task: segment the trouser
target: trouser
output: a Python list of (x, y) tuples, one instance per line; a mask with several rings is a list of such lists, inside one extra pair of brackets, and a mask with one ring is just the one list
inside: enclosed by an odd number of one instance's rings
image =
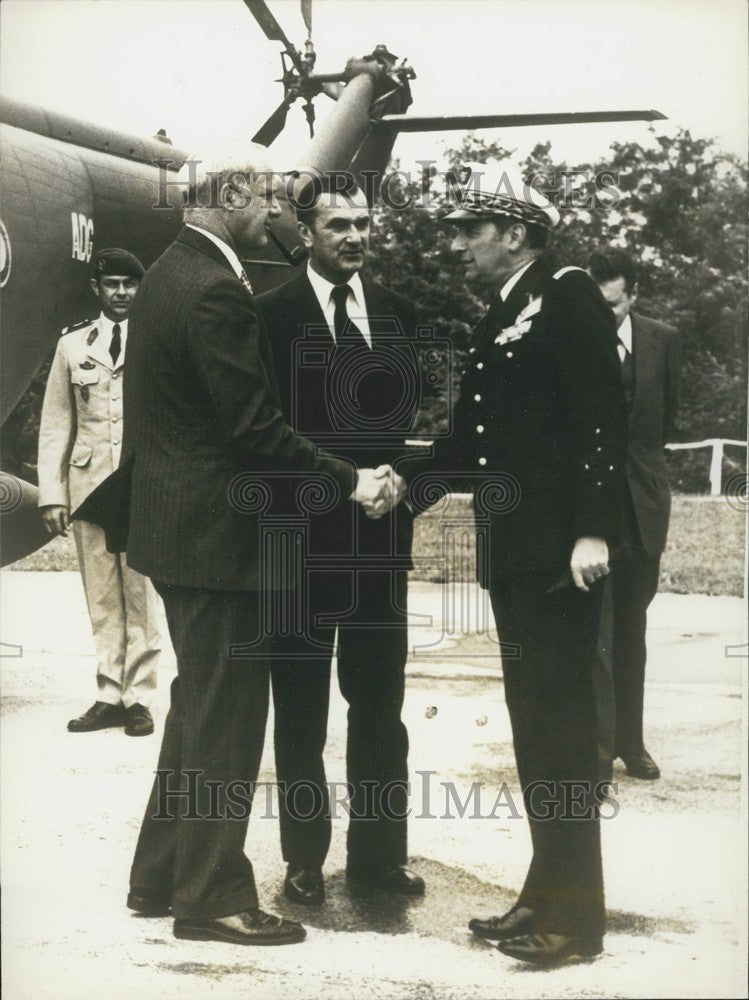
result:
[(602, 584), (595, 584), (587, 594), (573, 586), (549, 594), (540, 578), (526, 577), (493, 584), (490, 594), (501, 642), (519, 647), (518, 656), (503, 662), (505, 696), (511, 722), (517, 767), (532, 839), (533, 857), (517, 904), (536, 911), (536, 929), (595, 938), (603, 933), (605, 918), (599, 818), (596, 803), (597, 766), (592, 669), (601, 611)]
[(336, 625), (338, 629), (337, 671), (340, 689), (349, 706), (346, 763), (348, 788), (336, 777), (337, 814), (349, 813), (347, 870), (364, 874), (407, 862), (407, 829), (408, 735), (400, 716), (404, 698), (407, 645), (407, 572), (375, 569), (312, 575), (303, 606), (302, 626), (292, 634), (275, 637), (272, 670), (275, 723), (275, 758), (279, 786), (281, 842), (284, 860), (308, 866), (323, 865), (331, 839), (330, 799), (323, 758), (327, 729), (331, 665)]
[(607, 580), (594, 675), (596, 694), (599, 756), (603, 759), (636, 754), (644, 748), (643, 728), (645, 671), (647, 658), (646, 637), (648, 608), (657, 592), (660, 572), (660, 553), (650, 556), (638, 542), (630, 543), (630, 552), (627, 558), (615, 564)]
[(123, 704), (127, 707), (137, 703), (149, 706), (156, 686), (160, 639), (157, 621), (158, 603), (152, 584), (146, 577), (128, 567), (124, 554), (107, 552), (104, 531), (96, 524), (75, 520), (72, 526), (97, 655), (97, 700), (115, 705)]
[[(155, 583), (164, 603), (170, 632), (177, 659), (178, 676), (174, 679), (156, 776), (141, 828), (131, 872), (131, 887), (134, 892), (171, 901), (176, 918), (209, 919), (258, 906), (252, 866), (244, 851), (251, 797), (261, 760), (269, 697), (269, 672), (266, 642), (260, 641), (260, 595), (255, 592), (219, 592)], [(251, 646), (256, 658), (239, 658), (231, 653), (234, 646)]]

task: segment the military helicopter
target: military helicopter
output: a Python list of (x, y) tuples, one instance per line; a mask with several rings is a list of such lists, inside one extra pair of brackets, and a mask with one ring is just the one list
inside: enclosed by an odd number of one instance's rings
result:
[[(47, 357), (62, 327), (78, 318), (87, 293), (90, 260), (96, 247), (125, 246), (149, 266), (176, 236), (182, 221), (181, 207), (156, 208), (159, 179), (177, 176), (189, 155), (174, 146), (163, 130), (146, 140), (4, 98), (0, 102), (0, 137), (3, 153), (0, 232), (0, 287), (2, 291), (3, 368), (0, 378), (1, 422), (13, 411)], [(319, 173), (348, 170), (357, 178), (368, 177), (367, 191), (372, 190), (371, 179), (385, 172), (398, 133), (405, 132), (654, 120), (666, 117), (654, 110), (440, 116), (421, 117), (408, 113), (415, 70), (380, 44), (369, 55), (350, 59), (340, 72), (316, 73), (311, 0), (301, 0), (301, 13), (308, 34), (302, 51), (291, 43), (264, 0), (243, 1), (268, 40), (281, 44), (283, 100), (251, 138), (269, 147), (284, 129), (290, 107), (300, 101), (311, 133), (309, 143), (294, 166)], [(38, 512), (36, 488), (15, 476), (0, 472), (0, 554), (3, 565), (16, 561), (49, 541)], [(287, 279), (289, 270), (306, 259), (304, 250), (297, 246), (293, 212), (287, 204), (263, 258), (245, 261), (254, 287), (261, 292)], [(315, 100), (322, 94), (337, 103), (320, 127), (316, 129)]]

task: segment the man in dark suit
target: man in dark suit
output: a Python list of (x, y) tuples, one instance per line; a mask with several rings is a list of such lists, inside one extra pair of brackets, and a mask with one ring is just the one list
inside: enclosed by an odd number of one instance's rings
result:
[[(120, 475), (131, 474), (128, 565), (151, 578), (163, 600), (178, 664), (156, 777), (144, 817), (132, 867), (128, 906), (144, 914), (174, 912), (176, 937), (277, 945), (303, 940), (303, 926), (260, 911), (251, 864), (243, 852), (253, 787), (261, 758), (269, 691), (268, 631), (263, 622), (263, 595), (279, 583), (253, 495), (262, 493), (262, 480), (275, 470), (299, 470), (326, 476), (341, 503), (346, 503), (356, 482), (352, 464), (322, 453), (312, 442), (295, 434), (282, 415), (271, 349), (238, 254), (266, 244), (268, 223), (281, 212), (262, 149), (255, 146), (253, 166), (238, 162), (209, 173), (205, 161), (195, 191), (198, 206), (186, 212), (187, 226), (145, 275), (131, 313), (127, 371), (124, 383), (125, 437)], [(356, 493), (376, 501), (385, 481), (362, 471)]]
[(553, 269), (543, 256), (548, 230), (560, 218), (555, 208), (511, 169), (489, 173), (477, 164), (470, 172), (462, 202), (444, 221), (456, 227), (452, 249), (461, 256), (468, 277), (482, 283), (491, 307), (476, 329), (449, 436), (435, 442), (433, 456), (403, 469), (416, 507), (433, 476), (454, 490), (473, 489), (475, 509), (489, 525), (477, 555), (480, 584), (488, 589), (502, 646), (504, 689), (511, 722), (517, 764), (534, 850), (525, 883), (513, 908), (502, 917), (474, 918), (468, 926), (477, 936), (496, 941), (505, 954), (540, 965), (553, 965), (572, 955), (592, 955), (601, 951), (605, 917), (600, 840), (592, 669), (608, 555), (619, 533), (626, 432), (624, 406), (613, 319), (595, 283), (580, 268)]
[(598, 249), (590, 258), (588, 269), (612, 309), (617, 322), (618, 346), (628, 412), (629, 436), (626, 477), (626, 553), (616, 563), (606, 599), (611, 602), (603, 618), (599, 662), (599, 701), (601, 754), (609, 763), (612, 757), (621, 757), (629, 775), (646, 780), (658, 779), (661, 771), (644, 746), (643, 719), (647, 610), (658, 589), (660, 558), (666, 542), (670, 510), (670, 493), (664, 448), (672, 434), (676, 417), (679, 373), (677, 331), (672, 327), (632, 312), (638, 293), (635, 263), (623, 250), (611, 247)]
[[(279, 785), (282, 853), (288, 865), (283, 890), (291, 901), (314, 906), (324, 902), (323, 866), (331, 839), (330, 803), (323, 758), (327, 729), (331, 667), (337, 626), (337, 672), (340, 689), (348, 703), (347, 791), (342, 809), (349, 813), (346, 878), (359, 884), (411, 895), (424, 893), (424, 880), (407, 868), (407, 731), (401, 719), (407, 651), (407, 571), (411, 567), (412, 513), (404, 503), (379, 520), (369, 519), (353, 503), (347, 511), (335, 510), (312, 515), (305, 520), (303, 580), (294, 603), (301, 610), (297, 626), (276, 638), (272, 668), (276, 767)], [(359, 276), (368, 251), (370, 216), (365, 196), (357, 189), (341, 195), (324, 180), (299, 195), (298, 229), (311, 258), (302, 275), (257, 300), (259, 312), (272, 335), (275, 362), (287, 417), (294, 427), (337, 456), (367, 467), (394, 464), (405, 451), (405, 438), (419, 404), (418, 366), (413, 344), (415, 313), (409, 300)]]

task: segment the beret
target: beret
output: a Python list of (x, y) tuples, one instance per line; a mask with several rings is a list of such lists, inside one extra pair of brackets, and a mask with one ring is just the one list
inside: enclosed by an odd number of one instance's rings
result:
[(94, 276), (106, 275), (117, 276), (126, 276), (141, 279), (146, 271), (140, 261), (132, 254), (124, 249), (116, 248), (108, 248), (97, 251), (92, 262), (92, 268)]

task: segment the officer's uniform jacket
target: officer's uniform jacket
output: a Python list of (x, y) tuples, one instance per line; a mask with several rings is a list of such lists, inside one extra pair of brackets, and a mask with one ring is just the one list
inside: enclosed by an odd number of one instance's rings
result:
[(565, 268), (555, 272), (542, 257), (530, 265), (510, 290), (505, 302), (499, 299), (477, 326), (447, 437), (435, 441), (434, 454), (409, 470), (412, 500), (421, 509), (436, 496), (426, 486), (436, 478), (452, 491), (473, 491), (477, 525), (477, 573), (483, 587), (508, 575), (546, 573), (551, 584), (567, 570), (575, 540), (584, 536), (604, 537), (615, 549), (621, 536), (626, 445), (626, 415), (613, 316), (594, 282), (579, 268)]
[(97, 321), (87, 321), (64, 330), (57, 346), (45, 393), (40, 428), (38, 462), (39, 506), (62, 505), (74, 510), (102, 480), (116, 468), (119, 462), (122, 436), (122, 379), (125, 356), (127, 321), (120, 322), (122, 345), (117, 362), (113, 364), (109, 351), (112, 323), (101, 315)]

